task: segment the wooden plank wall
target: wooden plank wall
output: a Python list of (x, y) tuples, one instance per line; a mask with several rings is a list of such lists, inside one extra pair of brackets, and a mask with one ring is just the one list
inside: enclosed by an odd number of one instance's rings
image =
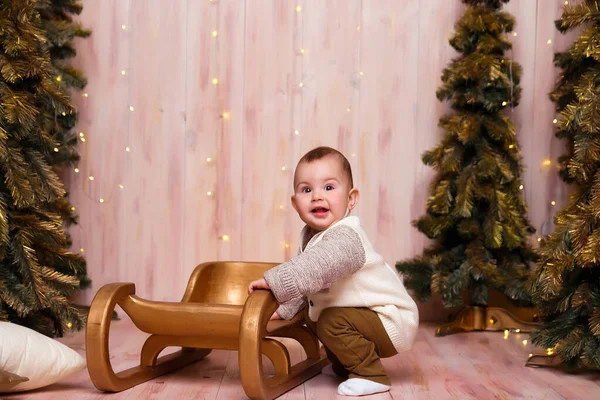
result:
[[(80, 21), (94, 32), (89, 39), (79, 41), (76, 63), (89, 78), (89, 86), (75, 97), (82, 115), (77, 129), (84, 134), (80, 172), (70, 171), (66, 181), (81, 218), (79, 226), (72, 229), (75, 249), (84, 249), (94, 286), (81, 296), (86, 303), (105, 282), (135, 281), (139, 296), (160, 300), (179, 300), (194, 265), (208, 260), (242, 260), (283, 261), (295, 255), (298, 233), (303, 225), (290, 206), (293, 167), (302, 154), (318, 145), (332, 145), (347, 154), (362, 196), (356, 212), (376, 247), (389, 263), (418, 254), (427, 242), (409, 223), (423, 213), (432, 171), (421, 163), (419, 154), (435, 145), (441, 135), (436, 122), (449, 108), (434, 97), (442, 70), (455, 53), (446, 42), (464, 6), (457, 0), (327, 0), (239, 0), (110, 0), (85, 3)], [(562, 153), (562, 145), (553, 135), (554, 108), (547, 95), (556, 77), (552, 53), (568, 46), (569, 38), (561, 37), (552, 22), (561, 14), (564, 0), (514, 0), (506, 7), (517, 19), (512, 57), (524, 67), (522, 105), (508, 112), (515, 118), (525, 166), (524, 185), (532, 222), (544, 235), (550, 232), (553, 213), (565, 202), (569, 190), (558, 180), (555, 165), (542, 165), (545, 159), (555, 160)]]

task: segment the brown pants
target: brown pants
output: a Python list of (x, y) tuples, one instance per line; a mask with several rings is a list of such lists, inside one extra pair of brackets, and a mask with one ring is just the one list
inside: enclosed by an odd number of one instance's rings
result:
[(326, 352), (335, 373), (345, 378), (361, 378), (387, 385), (391, 385), (391, 380), (387, 375), (380, 359), (393, 356), (397, 353), (377, 313), (367, 308), (328, 308), (323, 310), (316, 323), (306, 318), (308, 328), (313, 332), (324, 345)]

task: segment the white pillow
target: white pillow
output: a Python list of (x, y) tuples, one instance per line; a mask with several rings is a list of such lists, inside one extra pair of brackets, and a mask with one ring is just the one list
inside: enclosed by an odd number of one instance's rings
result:
[(85, 364), (85, 359), (75, 351), (57, 341), (28, 328), (10, 322), (0, 322), (0, 370), (14, 374), (30, 380), (15, 384), (15, 382), (0, 383), (0, 393), (25, 391), (43, 387), (54, 383), (84, 368)]

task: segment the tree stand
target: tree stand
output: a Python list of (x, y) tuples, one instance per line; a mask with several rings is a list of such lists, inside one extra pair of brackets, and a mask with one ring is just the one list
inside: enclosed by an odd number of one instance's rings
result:
[(530, 367), (557, 367), (562, 364), (562, 360), (560, 356), (555, 354), (534, 354), (529, 356), (525, 366)]
[(540, 324), (533, 322), (526, 322), (519, 319), (510, 312), (503, 308), (497, 307), (471, 306), (465, 306), (453, 317), (451, 321), (441, 325), (436, 330), (436, 336), (445, 336), (451, 334), (462, 332), (479, 331), (500, 331), (508, 329), (518, 329), (522, 332), (530, 332)]

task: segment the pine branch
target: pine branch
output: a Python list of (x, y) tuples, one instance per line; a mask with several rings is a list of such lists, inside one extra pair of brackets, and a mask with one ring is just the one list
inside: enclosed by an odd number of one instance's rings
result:
[(585, 1), (574, 5), (570, 4), (565, 6), (561, 17), (555, 24), (558, 30), (563, 33), (574, 28), (585, 24), (589, 22), (596, 23), (600, 22), (600, 11), (598, 3), (594, 1), (594, 2)]

